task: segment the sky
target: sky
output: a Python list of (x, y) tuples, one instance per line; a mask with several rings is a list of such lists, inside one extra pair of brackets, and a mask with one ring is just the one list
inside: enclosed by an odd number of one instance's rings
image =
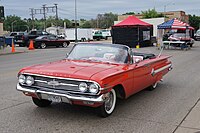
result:
[[(164, 10), (165, 5), (166, 7), (166, 11), (177, 11), (181, 10), (186, 12), (186, 14), (194, 14), (198, 16), (200, 16), (200, 0), (145, 0), (92, 0), (76, 0), (77, 4), (77, 13), (78, 19), (84, 18), (90, 20), (88, 19), (96, 18), (97, 14), (102, 14), (110, 12), (117, 14), (122, 14), (128, 12), (132, 12), (139, 13), (146, 10), (154, 8), (159, 12), (163, 12)], [(75, 0), (22, 0), (0, 0), (0, 5), (3, 5), (5, 9), (5, 15), (14, 15), (19, 16), (22, 18), (31, 18), (30, 13), (30, 8), (38, 9), (42, 9), (42, 5), (46, 4), (46, 6), (53, 6), (55, 3), (58, 4), (58, 14), (59, 18), (64, 18), (69, 19), (71, 20), (75, 18)], [(40, 15), (36, 15), (35, 18), (41, 18), (44, 16)], [(48, 13), (47, 16), (51, 16), (56, 15), (53, 13)]]

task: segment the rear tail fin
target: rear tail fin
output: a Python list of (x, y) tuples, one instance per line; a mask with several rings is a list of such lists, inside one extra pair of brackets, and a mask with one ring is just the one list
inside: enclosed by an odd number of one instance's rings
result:
[(160, 54), (159, 52), (158, 57), (160, 57), (164, 49), (164, 46), (160, 46)]

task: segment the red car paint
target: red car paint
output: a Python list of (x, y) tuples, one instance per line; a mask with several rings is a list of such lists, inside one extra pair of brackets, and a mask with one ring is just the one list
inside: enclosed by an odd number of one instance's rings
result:
[[(162, 56), (156, 56), (153, 58), (149, 58), (141, 61), (137, 63), (128, 63), (122, 64), (102, 62), (94, 62), (82, 60), (74, 60), (66, 59), (54, 62), (23, 68), (18, 74), (24, 74), (40, 75), (57, 77), (62, 78), (66, 78), (82, 80), (93, 81), (99, 84), (102, 89), (98, 95), (105, 94), (112, 90), (114, 87), (119, 85), (122, 86), (125, 94), (124, 98), (127, 98), (132, 95), (148, 87), (161, 80), (165, 74), (167, 74), (171, 68), (171, 62), (167, 59), (171, 56), (160, 55)], [(79, 100), (71, 100), (71, 104), (87, 105), (85, 106), (97, 107), (102, 105), (104, 103), (94, 102), (90, 103), (90, 102)], [(28, 95), (33, 96), (33, 94), (29, 93), (25, 94)]]

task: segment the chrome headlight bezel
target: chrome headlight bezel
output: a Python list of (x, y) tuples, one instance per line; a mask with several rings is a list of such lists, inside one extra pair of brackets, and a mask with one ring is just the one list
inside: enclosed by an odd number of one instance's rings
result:
[(27, 76), (26, 79), (26, 83), (28, 86), (32, 86), (34, 83), (34, 78), (31, 76)]
[(78, 89), (82, 92), (84, 92), (88, 91), (88, 87), (87, 83), (83, 82), (81, 82), (78, 87), (80, 88)]
[(98, 85), (93, 83), (93, 85), (92, 83), (89, 87), (89, 92), (93, 94), (97, 94), (99, 91), (99, 86)]
[(19, 74), (18, 81), (20, 84), (25, 84), (26, 82), (26, 76), (22, 74), (20, 76)]

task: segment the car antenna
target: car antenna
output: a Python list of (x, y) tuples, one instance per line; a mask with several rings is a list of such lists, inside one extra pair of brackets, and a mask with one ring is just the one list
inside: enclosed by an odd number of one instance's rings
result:
[(164, 46), (160, 46), (160, 54), (159, 52), (158, 57), (160, 57), (164, 49)]

